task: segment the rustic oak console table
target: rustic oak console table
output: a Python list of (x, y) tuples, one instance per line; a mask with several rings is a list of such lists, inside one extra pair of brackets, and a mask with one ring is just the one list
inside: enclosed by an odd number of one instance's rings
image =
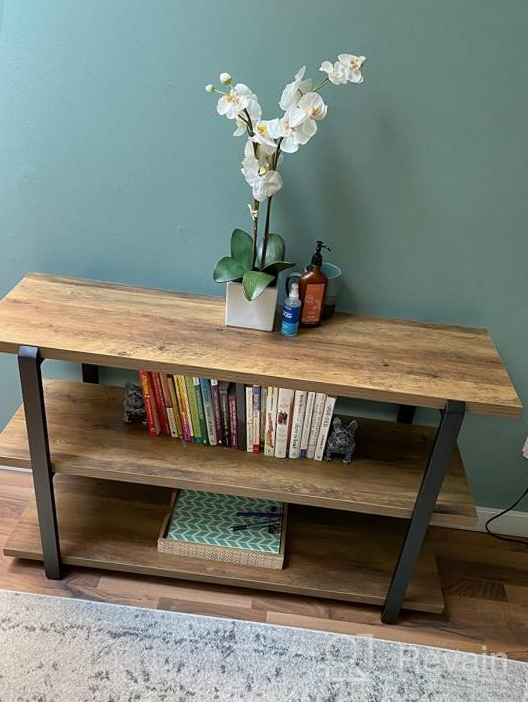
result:
[[(516, 416), (522, 406), (487, 331), (339, 313), (322, 327), (290, 337), (223, 327), (224, 303), (219, 299), (30, 273), (0, 302), (0, 351), (18, 355), (23, 403), (0, 436), (0, 464), (33, 469), (35, 500), (27, 508), (3, 550), (9, 556), (42, 560), (47, 577), (60, 579), (62, 563), (114, 570), (243, 586), (381, 605), (383, 622), (395, 622), (401, 608), (441, 613), (443, 601), (435, 560), (425, 539), (430, 519), (469, 526), (477, 518), (456, 440), (466, 412)], [(99, 366), (164, 371), (233, 381), (320, 391), (339, 396), (394, 403), (398, 408), (396, 422), (361, 419), (357, 454), (351, 465), (271, 458), (217, 447), (187, 446), (167, 437), (152, 439), (141, 427), (122, 424), (122, 389), (97, 384)], [(157, 533), (174, 486), (283, 500), (291, 505), (285, 568), (279, 572), (160, 554), (157, 550)], [(42, 380), (41, 363), (48, 358), (82, 364), (84, 382)], [(412, 424), (415, 406), (440, 409), (438, 430)]]

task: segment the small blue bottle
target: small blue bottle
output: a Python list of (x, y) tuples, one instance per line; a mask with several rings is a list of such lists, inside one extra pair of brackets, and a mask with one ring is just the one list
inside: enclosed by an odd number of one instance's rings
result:
[(299, 326), (301, 303), (299, 296), (298, 283), (292, 283), (290, 289), (289, 295), (284, 302), (281, 326), (281, 334), (287, 336), (293, 336), (297, 335)]

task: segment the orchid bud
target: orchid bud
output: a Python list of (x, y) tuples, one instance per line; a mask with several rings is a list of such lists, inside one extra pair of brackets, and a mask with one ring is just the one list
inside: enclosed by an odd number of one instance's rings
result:
[(231, 74), (224, 72), (220, 74), (219, 78), (221, 83), (225, 85), (230, 84), (232, 80)]
[(216, 90), (215, 89), (213, 84), (209, 84), (205, 86), (205, 91), (208, 93), (212, 93)]

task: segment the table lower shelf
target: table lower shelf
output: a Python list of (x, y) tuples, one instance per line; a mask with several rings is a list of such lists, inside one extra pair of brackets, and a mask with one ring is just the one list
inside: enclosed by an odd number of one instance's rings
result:
[[(63, 563), (72, 565), (239, 586), (378, 605), (383, 604), (406, 525), (404, 520), (294, 505), (290, 508), (285, 568), (278, 571), (226, 564), (162, 554), (157, 551), (157, 537), (172, 491), (163, 487), (132, 484), (65, 475), (54, 477)], [(434, 555), (425, 542), (404, 601), (404, 609), (441, 613), (444, 603)], [(35, 503), (31, 500), (4, 548), (4, 555), (37, 560), (43, 560)]]

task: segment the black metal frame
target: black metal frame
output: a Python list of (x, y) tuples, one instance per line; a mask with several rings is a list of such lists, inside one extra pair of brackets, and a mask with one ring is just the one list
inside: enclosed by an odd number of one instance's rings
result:
[(53, 481), (53, 475), (50, 457), (48, 436), (41, 371), (41, 360), (38, 348), (29, 346), (20, 346), (18, 354), (18, 361), (20, 378), (25, 414), (29, 448), (42, 548), (45, 574), (49, 579), (61, 579), (61, 560)]
[(99, 384), (99, 368), (97, 365), (87, 364), (82, 363), (82, 378), (83, 382), (88, 383)]
[(465, 406), (463, 402), (448, 400), (442, 414), (429, 460), (424, 473), (404, 540), (388, 591), (381, 619), (383, 623), (395, 623), (399, 615), (414, 567), (422, 546), (441, 487), (455, 446), (465, 413)]
[(415, 416), (416, 407), (411, 405), (400, 405), (398, 409), (397, 418), (397, 423), (407, 423), (412, 424)]
[[(45, 575), (51, 579), (61, 579), (61, 560), (53, 481), (41, 371), (42, 360), (37, 347), (21, 346), (18, 355), (20, 377), (26, 420), (29, 448), (42, 546)], [(465, 413), (465, 403), (458, 401), (448, 400), (443, 410), (430, 456), (421, 483), (399, 556), (392, 577), (381, 618), (384, 623), (395, 623), (402, 607), (406, 591), (426, 535), (430, 520), (455, 446)], [(98, 383), (98, 365), (82, 364), (83, 382)], [(400, 405), (397, 422), (412, 423), (415, 411), (414, 406)]]

